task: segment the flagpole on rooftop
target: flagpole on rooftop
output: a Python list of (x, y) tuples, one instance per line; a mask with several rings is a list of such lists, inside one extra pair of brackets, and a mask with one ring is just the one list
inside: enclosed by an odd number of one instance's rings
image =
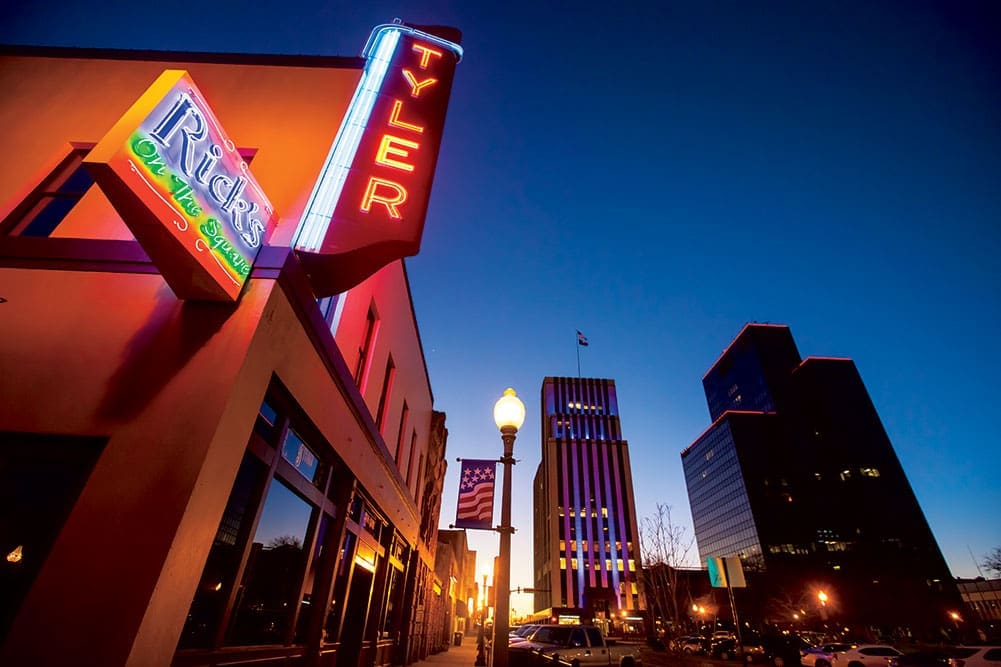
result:
[(577, 337), (575, 341), (575, 345), (577, 357), (578, 380), (581, 378), (580, 359), (580, 346), (581, 348), (580, 339), (580, 333), (581, 332), (577, 331)]

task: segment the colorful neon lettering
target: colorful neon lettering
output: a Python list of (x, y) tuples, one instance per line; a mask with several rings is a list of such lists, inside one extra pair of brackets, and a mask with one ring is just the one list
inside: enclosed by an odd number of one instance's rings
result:
[(402, 74), (409, 84), (411, 89), (411, 95), (416, 98), (420, 96), (420, 92), (425, 88), (432, 85), (437, 82), (437, 78), (430, 77), (424, 80), (418, 81), (413, 73), (408, 69), (403, 69)]
[[(369, 213), (373, 203), (382, 204), (392, 219), (403, 219), (398, 207), (407, 200), (407, 191), (402, 185), (388, 180), (372, 176), (369, 180), (360, 208), (364, 213)], [(384, 194), (379, 190), (388, 191), (393, 194)]]
[(421, 54), (421, 59), (419, 65), (421, 69), (427, 69), (431, 56), (442, 57), (443, 52), (431, 48), (420, 44), (415, 43), (412, 48), (412, 50)]
[[(179, 194), (177, 190), (171, 190), (175, 197), (189, 215), (197, 217), (201, 209), (197, 213), (177, 197), (192, 198), (190, 191), (194, 186), (218, 205), (221, 211), (229, 215), (229, 224), (250, 247), (255, 248), (261, 244), (265, 226), (259, 215), (260, 206), (243, 196), (249, 181), (242, 175), (212, 174), (222, 162), (225, 153), (223, 147), (211, 140), (209, 130), (210, 116), (203, 113), (190, 95), (182, 91), (148, 136), (163, 148), (167, 157), (160, 155), (153, 141), (143, 139), (133, 143), (133, 149), (144, 164), (162, 164), (164, 160), (177, 165), (182, 173), (192, 180), (182, 182), (187, 189)], [(157, 171), (150, 169), (157, 175), (162, 175), (164, 170)], [(240, 160), (240, 168), (246, 170), (245, 163)], [(232, 153), (236, 148), (226, 144)], [(196, 163), (196, 152), (202, 150)], [(158, 163), (152, 155), (157, 153)], [(171, 175), (172, 180), (180, 177)]]
[(132, 149), (134, 153), (153, 175), (160, 176), (164, 175), (166, 169), (166, 165), (158, 152), (154, 143), (148, 139), (142, 138), (138, 138), (132, 142)]
[(202, 209), (195, 198), (191, 187), (180, 177), (172, 173), (169, 178), (172, 184), (171, 195), (189, 217), (196, 217), (201, 214)]
[(376, 163), (410, 172), (414, 172), (414, 165), (399, 161), (388, 156), (394, 156), (402, 158), (406, 158), (410, 155), (410, 150), (417, 150), (420, 145), (416, 142), (385, 134), (382, 138), (376, 153), (375, 163)]
[(403, 102), (400, 100), (394, 100), (393, 107), (392, 107), (388, 124), (393, 127), (411, 130), (418, 133), (424, 133), (424, 127), (422, 126), (410, 123), (400, 120), (400, 114), (402, 110)]

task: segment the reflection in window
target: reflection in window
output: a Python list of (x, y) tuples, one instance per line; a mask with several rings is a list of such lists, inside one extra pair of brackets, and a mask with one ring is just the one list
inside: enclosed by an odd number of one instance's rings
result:
[(316, 574), (330, 556), (330, 550), (323, 550), (333, 518), (324, 512), (321, 516), (317, 536), (316, 545), (306, 578), (306, 583), (296, 626), (295, 643), (305, 643), (310, 620), (314, 612), (313, 591), (316, 584)]
[(178, 648), (206, 647), (210, 645), (219, 625), (240, 561), (246, 537), (251, 528), (250, 524), (254, 517), (253, 510), (266, 469), (262, 463), (253, 456), (245, 455), (232, 489), (183, 629)]
[(358, 537), (353, 533), (347, 531), (338, 558), (339, 565), (333, 587), (333, 592), (325, 619), (323, 641), (327, 643), (334, 642), (339, 635), (340, 624), (343, 613), (344, 600), (347, 594), (347, 584), (353, 558), (355, 544)]
[(316, 454), (308, 447), (300, 436), (290, 428), (282, 445), (282, 457), (287, 461), (307, 480), (322, 489), (326, 481), (326, 471), (327, 467), (322, 464)]
[(285, 644), (291, 617), (297, 606), (302, 578), (307, 531), (313, 508), (277, 478), (271, 483), (252, 545), (232, 626), (227, 644)]

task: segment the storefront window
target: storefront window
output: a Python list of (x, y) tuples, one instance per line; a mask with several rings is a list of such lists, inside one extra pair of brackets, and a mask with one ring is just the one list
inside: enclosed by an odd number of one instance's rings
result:
[(210, 645), (217, 631), (238, 570), (247, 534), (251, 529), (257, 499), (267, 470), (261, 461), (248, 454), (244, 458), (239, 470), (191, 606), (179, 643), (179, 648), (205, 647)]
[(343, 611), (344, 599), (347, 594), (347, 583), (353, 558), (357, 537), (354, 533), (346, 532), (344, 542), (339, 554), (339, 563), (333, 587), (333, 594), (328, 607), (327, 614), (324, 624), (324, 643), (336, 642), (338, 638), (341, 619)]
[(23, 598), (43, 564), (53, 543), (85, 483), (103, 447), (103, 439), (93, 438), (0, 432), (0, 640), (4, 637)]
[(275, 479), (268, 492), (252, 545), (227, 644), (284, 644), (293, 614), (296, 610), (300, 595), (308, 532), (313, 507), (299, 497), (279, 479)]

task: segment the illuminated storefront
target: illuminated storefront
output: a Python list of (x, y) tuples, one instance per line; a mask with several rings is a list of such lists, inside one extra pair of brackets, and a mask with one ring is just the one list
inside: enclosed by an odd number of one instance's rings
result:
[[(402, 664), (425, 656), (430, 647), (425, 605), (434, 588), (433, 554), (445, 461), (445, 415), (436, 412), (402, 258), (418, 251), (454, 65), (461, 55), (457, 35), (394, 24), (377, 28), (363, 58), (112, 52), (69, 49), (7, 49), (1, 53), (0, 151), (9, 156), (0, 166), (0, 467), (4, 599), (0, 603), (0, 664), (144, 665), (275, 664)], [(324, 177), (347, 165), (347, 177), (335, 193)], [(369, 97), (374, 97), (361, 127), (346, 123)]]

